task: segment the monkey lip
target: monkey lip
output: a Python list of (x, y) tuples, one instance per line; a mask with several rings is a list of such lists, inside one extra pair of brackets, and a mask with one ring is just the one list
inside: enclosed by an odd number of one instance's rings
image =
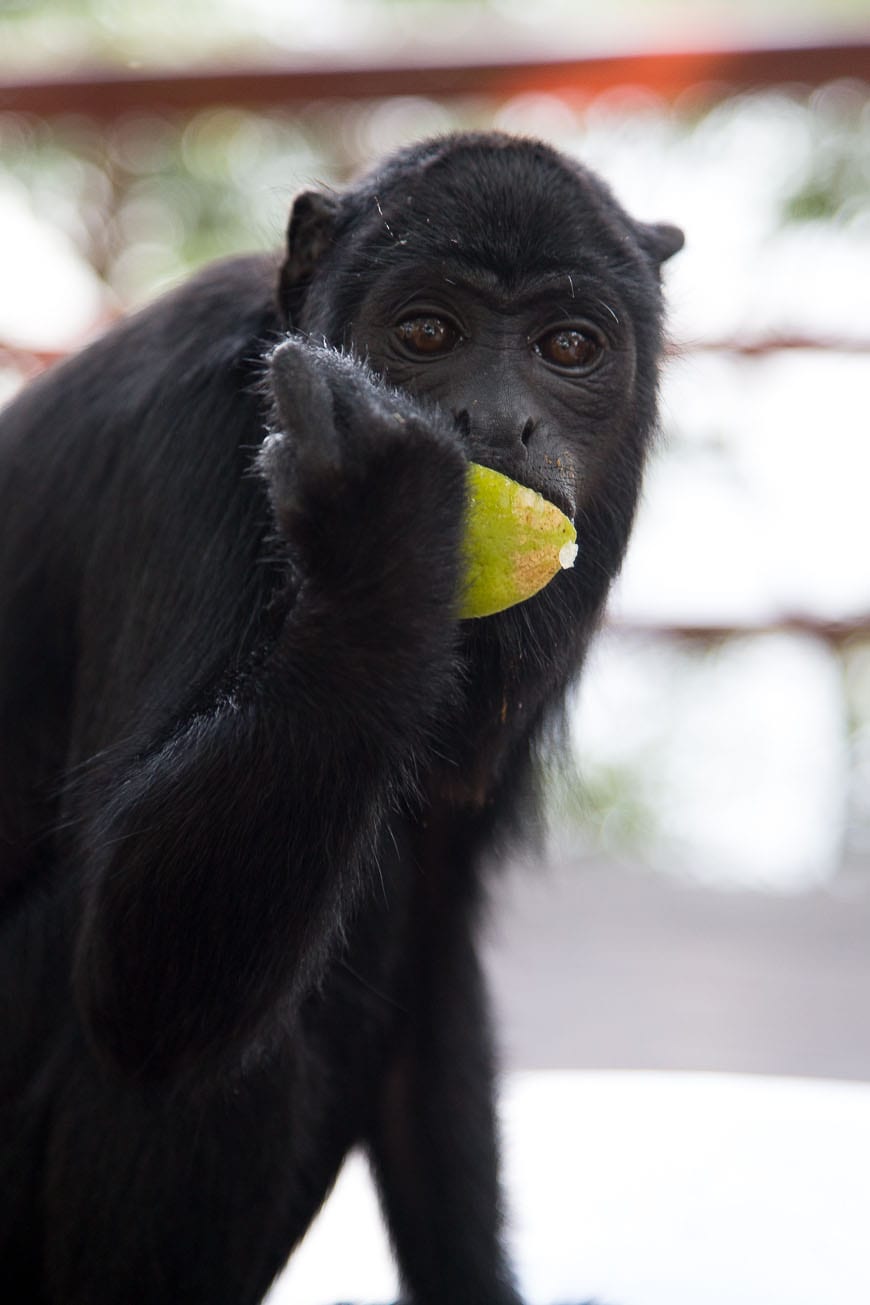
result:
[(577, 503), (577, 470), (572, 458), (564, 451), (559, 457), (545, 457), (544, 463), (533, 487), (563, 512), (576, 527)]
[(566, 453), (559, 457), (549, 456), (505, 464), (505, 459), (492, 460), (489, 465), (539, 494), (559, 509), (574, 525), (577, 512), (577, 499), (574, 469)]
[(551, 482), (542, 477), (525, 475), (518, 478), (520, 482), (539, 494), (555, 506), (575, 525), (575, 517), (577, 508), (575, 499), (566, 486)]
[(564, 473), (559, 477), (542, 474), (539, 468), (531, 467), (526, 462), (520, 465), (482, 454), (479, 461), (540, 495), (555, 506), (574, 524), (577, 511), (577, 504), (573, 486)]
[(558, 487), (544, 486), (537, 490), (546, 498), (562, 511), (575, 527), (576, 504), (572, 496)]

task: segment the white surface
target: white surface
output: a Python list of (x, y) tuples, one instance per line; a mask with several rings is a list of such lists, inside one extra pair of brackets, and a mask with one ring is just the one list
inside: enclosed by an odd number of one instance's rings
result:
[[(510, 1076), (502, 1095), (506, 1181), (512, 1213), (511, 1242), (524, 1293), (534, 1305), (594, 1298), (605, 1305), (866, 1305), (870, 1299), (870, 1085), (718, 1075), (596, 1072), (543, 1072)], [(396, 1293), (396, 1280), (363, 1160), (354, 1156), (323, 1213), (269, 1298), (270, 1305), (327, 1305), (340, 1300), (390, 1301)]]

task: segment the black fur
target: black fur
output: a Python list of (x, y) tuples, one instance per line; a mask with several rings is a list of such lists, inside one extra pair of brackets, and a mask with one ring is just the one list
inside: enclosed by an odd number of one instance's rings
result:
[[(30, 386), (0, 418), (0, 854), (2, 1039), (0, 1167), (0, 1250), (4, 1288), (16, 1305), (255, 1305), (307, 1227), (352, 1144), (368, 1146), (409, 1300), (422, 1305), (513, 1305), (518, 1299), (502, 1252), (488, 1018), (475, 945), (483, 858), (533, 814), (534, 754), (576, 674), (626, 545), (653, 425), (662, 314), (657, 264), (680, 245), (673, 229), (633, 223), (597, 179), (543, 145), (488, 135), (452, 137), (409, 148), (341, 196), (302, 195), (293, 210), (285, 259), (248, 258), (213, 267)], [(538, 487), (575, 514), (581, 548), (578, 564), (525, 604), (480, 622), (456, 621), (466, 460), (470, 455)], [(397, 342), (395, 325), (409, 297), (461, 327), (458, 348), (415, 360)], [(578, 319), (594, 345), (593, 363), (568, 375), (541, 359), (550, 327)]]

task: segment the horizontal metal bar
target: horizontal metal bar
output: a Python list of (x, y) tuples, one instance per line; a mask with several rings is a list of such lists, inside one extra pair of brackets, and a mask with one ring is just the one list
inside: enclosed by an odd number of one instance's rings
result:
[(782, 634), (813, 636), (838, 647), (857, 639), (870, 639), (870, 609), (866, 615), (847, 619), (825, 619), (808, 615), (785, 617), (778, 619), (712, 623), (641, 621), (611, 617), (605, 623), (605, 628), (620, 634), (648, 637), (662, 637), (678, 641), (705, 644), (714, 644), (735, 636)]
[[(870, 354), (870, 339), (842, 337), (819, 338), (800, 336), (786, 336), (743, 340), (737, 337), (723, 340), (696, 340), (671, 343), (667, 348), (668, 356), (676, 359), (702, 352), (711, 352), (740, 356), (761, 358), (776, 353), (794, 350), (827, 353), (854, 354)], [(0, 340), (0, 365), (6, 365), (27, 371), (47, 367), (66, 356), (67, 351), (27, 348)]]
[(761, 357), (780, 352), (799, 351), (811, 351), (846, 354), (870, 354), (870, 338), (841, 336), (835, 337), (816, 337), (800, 335), (784, 335), (758, 338), (699, 339), (680, 342), (671, 342), (666, 349), (668, 356), (677, 358), (694, 353), (719, 353), (751, 357)]
[(48, 117), (76, 112), (107, 120), (140, 110), (190, 113), (215, 104), (234, 104), (256, 109), (274, 108), (325, 99), (366, 99), (405, 95), (443, 97), (479, 95), (500, 99), (531, 91), (586, 97), (623, 85), (640, 86), (670, 100), (694, 90), (699, 99), (717, 100), (737, 89), (788, 83), (817, 85), (836, 78), (870, 79), (870, 42), (857, 41), (830, 44), (715, 48), (604, 55), (568, 59), (433, 63), (385, 62), (377, 66), (337, 63), (319, 66), (263, 67), (171, 73), (117, 73), (97, 68), (69, 76), (0, 81), (0, 110)]

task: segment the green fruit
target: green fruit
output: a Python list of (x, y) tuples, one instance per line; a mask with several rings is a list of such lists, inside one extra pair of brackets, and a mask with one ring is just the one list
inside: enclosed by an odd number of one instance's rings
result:
[(468, 505), (463, 545), (466, 565), (465, 580), (458, 613), (463, 619), (487, 616), (526, 600), (546, 585), (561, 569), (573, 566), (577, 551), (575, 528), (569, 519), (553, 504), (534, 491), (487, 467), (470, 462), (468, 469)]

